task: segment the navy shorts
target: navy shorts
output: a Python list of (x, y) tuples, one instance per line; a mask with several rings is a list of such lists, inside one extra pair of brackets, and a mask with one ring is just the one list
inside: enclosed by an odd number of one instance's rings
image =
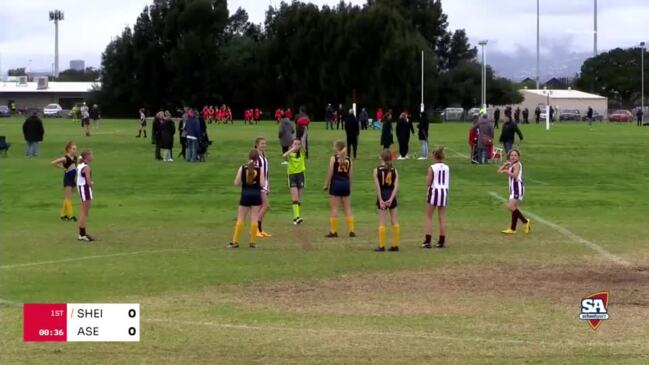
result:
[(299, 173), (297, 174), (292, 174), (288, 176), (289, 183), (289, 187), (291, 188), (295, 188), (302, 189), (305, 187), (305, 177), (304, 173)]
[(240, 201), (240, 206), (249, 207), (257, 206), (261, 206), (262, 204), (261, 190), (255, 190), (245, 191), (245, 189), (242, 193)]
[[(387, 201), (391, 196), (392, 192), (391, 190), (383, 190), (381, 191), (382, 199), (383, 201)], [(395, 198), (392, 202), (392, 204), (385, 210), (389, 210), (396, 209), (398, 205), (396, 195)], [(378, 209), (381, 209), (379, 200), (377, 198), (376, 204)]]
[(329, 192), (331, 196), (340, 197), (349, 197), (351, 194), (351, 190), (350, 186), (349, 181), (341, 181), (333, 180), (330, 186)]
[(69, 173), (65, 173), (63, 179), (63, 186), (66, 187), (76, 187), (76, 170), (73, 170), (73, 171)]

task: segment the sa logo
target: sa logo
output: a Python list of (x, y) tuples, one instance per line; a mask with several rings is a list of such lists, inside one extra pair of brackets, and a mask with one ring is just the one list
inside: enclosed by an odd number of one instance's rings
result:
[(602, 320), (606, 320), (609, 319), (608, 310), (608, 306), (609, 292), (605, 291), (593, 294), (588, 297), (581, 300), (581, 310), (580, 319), (588, 321), (590, 326), (594, 331), (598, 328)]

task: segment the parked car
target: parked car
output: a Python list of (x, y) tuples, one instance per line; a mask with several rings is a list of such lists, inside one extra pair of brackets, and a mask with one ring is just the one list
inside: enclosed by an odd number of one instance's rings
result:
[(467, 116), (469, 120), (472, 120), (480, 116), (480, 108), (472, 108), (467, 112)]
[(442, 119), (445, 121), (459, 121), (463, 120), (464, 113), (464, 109), (462, 108), (447, 108), (443, 111), (442, 115)]
[(9, 108), (5, 105), (0, 105), (0, 117), (9, 117), (11, 116), (11, 112)]
[(43, 115), (46, 117), (62, 117), (63, 113), (62, 107), (58, 104), (48, 104), (43, 110)]
[(609, 121), (614, 122), (632, 122), (634, 119), (634, 115), (628, 110), (618, 110), (613, 113), (609, 115)]
[[(596, 111), (593, 111), (593, 121), (603, 121), (604, 117)], [(582, 117), (582, 121), (587, 121), (588, 119), (587, 115), (583, 115)]]
[(568, 110), (563, 110), (560, 112), (559, 119), (561, 121), (580, 121), (581, 119), (581, 114), (579, 110), (573, 109), (566, 109)]

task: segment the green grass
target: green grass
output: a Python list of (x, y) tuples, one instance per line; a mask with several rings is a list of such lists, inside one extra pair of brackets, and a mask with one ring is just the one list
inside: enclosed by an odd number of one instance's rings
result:
[[(303, 205), (304, 225), (294, 228), (275, 124), (209, 126), (213, 144), (206, 164), (154, 163), (151, 140), (135, 139), (136, 121), (105, 120), (89, 139), (68, 120), (45, 120), (46, 134), (39, 159), (24, 159), (20, 125), (18, 119), (1, 119), (0, 133), (14, 143), (7, 158), (0, 158), (0, 357), (2, 364), (43, 363), (473, 363), (646, 363), (649, 359), (649, 276), (645, 275), (649, 256), (649, 227), (645, 222), (649, 200), (649, 160), (646, 156), (647, 128), (612, 124), (557, 124), (549, 133), (538, 125), (521, 126), (526, 139), (521, 147), (526, 179), (525, 209), (563, 227), (632, 264), (625, 268), (548, 226), (535, 222), (533, 234), (502, 237), (499, 232), (510, 220), (505, 208), (490, 193), (506, 196), (506, 179), (495, 173), (496, 166), (474, 166), (467, 163), (467, 124), (432, 125), (432, 145), (445, 144), (453, 178), (448, 216), (448, 251), (423, 252), (417, 247), (422, 235), (427, 161), (395, 161), (401, 180), (399, 203), (403, 251), (397, 254), (374, 255), (377, 224), (370, 170), (378, 163), (379, 132), (362, 132), (359, 158), (355, 163), (352, 207), (359, 237), (326, 241), (323, 236), (328, 230), (328, 198), (321, 188), (333, 140), (343, 137), (343, 131), (327, 131), (317, 122), (310, 131), (311, 159), (307, 161), (307, 186)], [(142, 335), (140, 344), (23, 344), (21, 303), (137, 302), (142, 304)], [(274, 236), (261, 242), (258, 250), (229, 251), (224, 248), (231, 236), (239, 193), (232, 183), (237, 167), (244, 162), (256, 135), (268, 137), (271, 166), (271, 206), (265, 225)], [(87, 228), (99, 240), (91, 246), (76, 242), (76, 225), (57, 220), (62, 197), (61, 172), (49, 166), (70, 139), (95, 152), (93, 171), (96, 197)], [(580, 298), (600, 290), (611, 291), (610, 317), (596, 333), (578, 319)], [(413, 138), (410, 151), (417, 151), (418, 141)]]

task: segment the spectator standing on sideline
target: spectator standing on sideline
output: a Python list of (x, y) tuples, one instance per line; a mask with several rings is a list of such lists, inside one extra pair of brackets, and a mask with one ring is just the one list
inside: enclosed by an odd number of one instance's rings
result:
[(348, 153), (349, 156), (355, 159), (357, 158), (357, 154), (358, 142), (360, 130), (359, 122), (354, 114), (353, 109), (350, 109), (349, 112), (345, 118), (344, 127), (346, 134)]
[(29, 117), (25, 121), (22, 127), (23, 133), (24, 138), (26, 142), (26, 151), (25, 153), (27, 157), (37, 157), (39, 152), (39, 143), (43, 141), (44, 133), (45, 133), (42, 121), (39, 117), (37, 111), (33, 111)]
[(511, 106), (507, 106), (505, 109), (504, 114), (505, 116), (511, 118), (509, 119), (513, 119), (512, 110)]
[(520, 122), (521, 111), (519, 107), (517, 107), (514, 113), (514, 119), (516, 124), (519, 124)]
[(429, 144), (428, 140), (429, 136), (429, 124), (427, 116), (425, 112), (420, 113), (420, 121), (418, 125), (418, 138), (420, 142), (421, 150), (421, 155), (417, 160), (424, 160), (428, 159), (429, 151)]
[(305, 150), (305, 158), (308, 159), (309, 157), (308, 132), (308, 127), (310, 123), (310, 119), (306, 113), (306, 109), (303, 105), (299, 109), (299, 113), (297, 116), (296, 121), (297, 131), (296, 138), (300, 139), (303, 146)]
[[(384, 114), (381, 110), (381, 114), (382, 118), (381, 121), (382, 125), (381, 136), (380, 142), (384, 149), (389, 150), (394, 142), (392, 128), (392, 112), (390, 111)], [(377, 111), (377, 117), (379, 114)]]
[(550, 108), (550, 121), (553, 122), (554, 122), (554, 116), (555, 110), (551, 105)]
[(326, 127), (327, 131), (329, 129), (333, 130), (333, 124), (334, 112), (332, 107), (331, 104), (328, 104), (325, 110), (325, 117)]
[[(292, 145), (295, 138), (295, 128), (292, 122), (282, 114), (282, 117), (280, 121), (278, 137), (279, 137), (280, 143), (282, 150), (282, 154), (286, 153)], [(282, 165), (288, 164), (288, 162), (283, 160)]]
[(285, 117), (292, 121), (293, 119), (293, 113), (291, 109), (292, 108), (287, 108), (285, 112)]
[(502, 129), (501, 134), (499, 140), (503, 145), (504, 150), (506, 155), (512, 150), (515, 139), (515, 133), (519, 136), (520, 141), (524, 140), (523, 139), (523, 135), (519, 128), (517, 124), (513, 123), (510, 118), (506, 117)]
[(406, 112), (402, 112), (397, 123), (396, 130), (397, 139), (399, 144), (399, 156), (398, 160), (405, 160), (409, 159), (408, 153), (409, 151), (409, 147), (410, 135), (415, 133), (414, 128), (410, 119)]
[(336, 128), (338, 131), (341, 127), (344, 129), (343, 110), (343, 105), (341, 104), (340, 103), (337, 110), (336, 124)]
[(179, 136), (179, 140), (181, 147), (181, 153), (180, 151), (179, 156), (186, 160), (186, 153), (187, 141), (185, 129), (185, 123), (187, 119), (187, 114), (183, 113), (181, 116), (178, 127)]
[(593, 111), (592, 107), (589, 106), (587, 112), (587, 118), (589, 127), (592, 127), (593, 117)]
[(382, 109), (382, 108), (379, 107), (376, 111), (376, 119), (378, 122), (382, 122), (384, 117), (384, 113)]
[(529, 124), (529, 109), (527, 108), (525, 108), (522, 113), (523, 119), (523, 123), (525, 124)]
[(90, 116), (89, 109), (85, 102), (84, 102), (80, 109), (82, 126), (85, 130), (85, 136), (90, 136)]
[(90, 118), (92, 121), (94, 126), (98, 128), (99, 126), (100, 113), (99, 106), (96, 104), (94, 104), (90, 110)]
[(369, 116), (367, 111), (366, 108), (362, 108), (362, 109), (359, 115), (359, 119), (360, 125), (362, 130), (367, 130), (368, 128), (369, 120)]
[(191, 162), (197, 162), (197, 154), (199, 139), (201, 135), (200, 123), (193, 109), (189, 108), (187, 112), (187, 119), (184, 126), (186, 134), (187, 141), (186, 156), (186, 161)]
[(642, 126), (643, 116), (643, 112), (642, 108), (638, 108), (636, 115), (637, 117), (637, 126)]
[(496, 108), (494, 112), (494, 128), (497, 129), (499, 128), (499, 122), (501, 114), (501, 112), (499, 108)]
[(152, 127), (152, 141), (155, 146), (154, 158), (157, 160), (162, 160), (161, 152), (160, 150), (161, 128), (164, 118), (164, 112), (160, 111), (155, 115), (153, 120)]
[(172, 155), (173, 144), (174, 136), (176, 131), (175, 124), (172, 118), (171, 113), (166, 112), (160, 128), (160, 144), (161, 154), (164, 162), (173, 162)]
[[(472, 128), (476, 132), (478, 137), (476, 149), (477, 153), (478, 161), (481, 164), (486, 164), (488, 161), (488, 149), (493, 145), (494, 129), (491, 122), (483, 112), (477, 124)], [(507, 119), (512, 117), (506, 117)]]
[(143, 132), (144, 134), (144, 138), (146, 138), (147, 137), (146, 132), (146, 124), (147, 124), (145, 111), (144, 107), (139, 110), (139, 124), (140, 126), (136, 138), (140, 138), (142, 135)]
[(536, 124), (539, 124), (540, 120), (541, 110), (539, 106), (537, 106), (535, 110), (535, 118)]

